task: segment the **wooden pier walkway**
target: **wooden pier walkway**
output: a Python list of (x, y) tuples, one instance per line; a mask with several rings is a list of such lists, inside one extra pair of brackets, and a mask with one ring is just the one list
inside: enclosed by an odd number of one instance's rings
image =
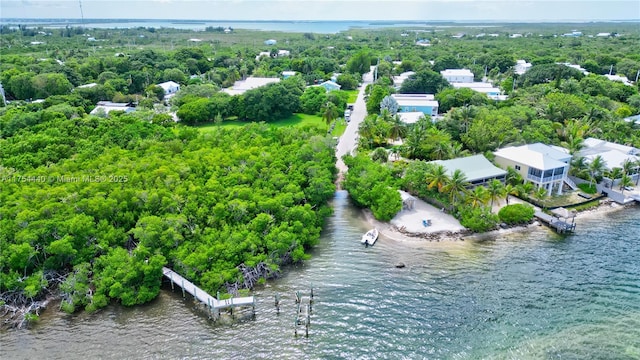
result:
[(534, 214), (535, 217), (542, 222), (555, 229), (558, 233), (562, 234), (568, 232), (573, 232), (576, 226), (575, 223), (570, 223), (563, 221), (558, 217), (553, 216), (545, 213), (541, 211), (536, 211)]
[(208, 307), (210, 311), (212, 311), (214, 315), (219, 316), (219, 311), (222, 309), (231, 309), (237, 307), (252, 307), (255, 313), (255, 300), (253, 296), (247, 297), (232, 298), (223, 300), (219, 300), (209, 294), (181, 276), (169, 268), (162, 267), (163, 275), (171, 281), (172, 290), (175, 284), (183, 289), (183, 295), (185, 291), (190, 294), (196, 299)]

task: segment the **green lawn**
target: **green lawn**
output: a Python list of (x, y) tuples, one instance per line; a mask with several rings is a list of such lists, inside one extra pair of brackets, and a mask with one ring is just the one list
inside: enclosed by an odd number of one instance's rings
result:
[(344, 119), (340, 118), (336, 124), (332, 133), (332, 136), (336, 137), (340, 137), (344, 132), (346, 128), (347, 124), (345, 120), (344, 122)]
[(356, 102), (358, 94), (358, 90), (345, 90), (345, 92), (349, 94), (349, 96), (347, 102), (347, 103), (351, 104)]
[[(294, 114), (287, 118), (271, 122), (268, 123), (277, 127), (301, 126), (302, 127), (311, 126), (326, 130), (327, 126), (321, 116), (304, 114)], [(235, 120), (225, 120), (220, 126), (213, 123), (208, 123), (195, 126), (202, 133), (209, 132), (219, 126), (226, 128), (235, 128), (242, 127), (248, 123)], [(335, 127), (334, 135), (338, 129), (338, 126)], [(340, 133), (344, 132), (344, 127)]]

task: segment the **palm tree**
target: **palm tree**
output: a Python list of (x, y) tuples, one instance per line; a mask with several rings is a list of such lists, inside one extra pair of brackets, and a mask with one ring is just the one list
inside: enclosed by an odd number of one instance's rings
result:
[(439, 164), (435, 164), (429, 168), (426, 174), (426, 181), (428, 184), (428, 188), (431, 189), (437, 186), (438, 192), (442, 192), (444, 187), (449, 181), (449, 177), (446, 169), (443, 165)]
[(624, 174), (631, 175), (632, 171), (633, 171), (636, 164), (635, 165), (635, 161), (632, 161), (628, 159), (625, 159), (622, 165), (623, 165), (622, 169), (624, 173)]
[(463, 148), (462, 144), (457, 142), (452, 142), (454, 143), (449, 143), (449, 147), (448, 152), (450, 157), (453, 158), (457, 158), (469, 156), (470, 154), (469, 150)]
[(590, 185), (593, 186), (597, 180), (597, 176), (598, 177), (605, 171), (606, 167), (606, 162), (602, 159), (601, 155), (597, 155), (588, 165), (589, 176), (590, 180)]
[(466, 105), (461, 108), (456, 109), (452, 111), (452, 115), (453, 119), (459, 121), (462, 129), (463, 134), (467, 132), (472, 121), (477, 115), (478, 112), (475, 106)]
[(509, 196), (512, 195), (516, 195), (518, 194), (517, 187), (514, 186), (510, 184), (506, 184), (504, 187), (504, 191), (505, 201), (508, 206), (509, 204)]
[(460, 169), (456, 169), (443, 188), (443, 191), (449, 194), (451, 201), (451, 205), (456, 205), (461, 197), (467, 192), (467, 187), (469, 184), (467, 181), (466, 176)]
[[(394, 140), (404, 137), (406, 135), (407, 129), (405, 125), (402, 121), (398, 115), (392, 115), (388, 120), (388, 121), (390, 125), (390, 132), (389, 136)], [(387, 110), (382, 110), (385, 111)]]
[(571, 161), (570, 172), (571, 175), (579, 177), (585, 177), (585, 176), (587, 172), (588, 165), (585, 157), (576, 156), (578, 157), (573, 157)]
[(322, 117), (326, 122), (327, 126), (328, 125), (340, 115), (336, 106), (333, 102), (328, 101), (321, 107)]
[(611, 182), (610, 187), (613, 187), (613, 182), (614, 184), (615, 180), (621, 178), (623, 174), (623, 172), (622, 168), (616, 167), (612, 169), (611, 170), (611, 171), (606, 172), (606, 177), (608, 177), (609, 178)]
[(497, 179), (493, 179), (488, 185), (487, 189), (491, 200), (490, 206), (493, 207), (494, 201), (504, 196), (505, 188), (504, 184), (498, 180)]
[(431, 154), (431, 158), (437, 160), (444, 160), (449, 158), (450, 143), (441, 142), (437, 142), (433, 147), (430, 154)]
[(471, 191), (466, 194), (465, 198), (465, 202), (469, 205), (474, 208), (479, 206), (484, 205), (489, 201), (490, 195), (487, 189), (483, 186), (477, 186)]
[(533, 183), (527, 182), (526, 183), (520, 184), (516, 186), (514, 191), (515, 191), (517, 196), (523, 197), (527, 197), (533, 192), (534, 188), (534, 187)]
[(548, 192), (547, 191), (544, 187), (539, 187), (533, 194), (534, 198), (538, 200), (538, 201), (542, 201), (547, 195)]
[(632, 178), (627, 174), (625, 172), (622, 177), (620, 181), (620, 188), (622, 195), (624, 192), (626, 187), (632, 186), (633, 184)]

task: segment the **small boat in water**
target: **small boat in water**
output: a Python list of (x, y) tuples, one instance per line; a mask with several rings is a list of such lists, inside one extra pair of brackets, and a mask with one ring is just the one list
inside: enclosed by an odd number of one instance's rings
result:
[(370, 230), (362, 236), (362, 238), (361, 243), (365, 245), (366, 246), (373, 246), (376, 241), (379, 235), (379, 231), (375, 228)]

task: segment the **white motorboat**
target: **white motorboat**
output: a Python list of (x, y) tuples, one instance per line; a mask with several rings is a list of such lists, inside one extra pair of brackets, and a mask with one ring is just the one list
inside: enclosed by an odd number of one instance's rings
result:
[(370, 230), (362, 236), (362, 238), (361, 243), (365, 245), (366, 246), (373, 246), (376, 241), (379, 235), (379, 231), (375, 228)]

